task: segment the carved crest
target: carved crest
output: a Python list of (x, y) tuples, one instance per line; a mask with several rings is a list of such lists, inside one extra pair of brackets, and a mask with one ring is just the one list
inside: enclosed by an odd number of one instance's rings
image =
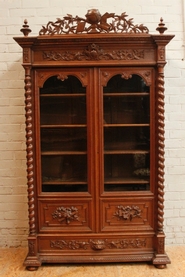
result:
[(49, 21), (47, 25), (42, 27), (38, 35), (55, 35), (66, 34), (89, 33), (148, 33), (149, 31), (147, 27), (142, 24), (138, 25), (133, 25), (133, 18), (127, 19), (128, 15), (124, 12), (120, 15), (115, 15), (115, 13), (110, 13), (106, 12), (105, 14), (101, 15), (98, 9), (90, 9), (87, 13), (84, 18), (78, 16), (74, 17), (72, 15), (68, 14), (62, 18), (57, 18), (56, 22)]

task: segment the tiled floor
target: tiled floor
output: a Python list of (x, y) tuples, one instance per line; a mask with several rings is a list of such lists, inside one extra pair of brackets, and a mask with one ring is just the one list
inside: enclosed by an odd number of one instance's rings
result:
[(146, 263), (136, 263), (132, 264), (128, 263), (120, 264), (110, 264), (102, 265), (98, 264), (94, 265), (43, 265), (36, 271), (31, 272), (26, 270), (22, 264), (27, 253), (27, 248), (20, 248), (0, 249), (0, 277), (32, 277), (30, 276), (38, 277), (102, 277), (185, 277), (185, 246), (167, 246), (166, 251), (171, 260), (172, 263), (164, 269), (158, 269), (153, 266)]

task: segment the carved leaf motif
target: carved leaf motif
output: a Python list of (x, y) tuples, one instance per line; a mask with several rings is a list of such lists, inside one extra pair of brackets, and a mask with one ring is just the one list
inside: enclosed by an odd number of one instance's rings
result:
[(132, 75), (129, 73), (124, 72), (123, 74), (122, 72), (121, 78), (128, 80), (128, 79), (132, 78)]
[(68, 240), (70, 241), (65, 240), (61, 240), (51, 241), (50, 243), (50, 247), (53, 248), (58, 248), (62, 250), (68, 249), (71, 250), (75, 250), (79, 249), (84, 250), (92, 249), (96, 251), (98, 250), (111, 249), (118, 249), (135, 248), (139, 248), (146, 247), (146, 240), (137, 238), (135, 239), (131, 239), (111, 240), (107, 240), (109, 239), (103, 240), (102, 239), (94, 240), (90, 239), (89, 241), (84, 241)]
[(143, 59), (144, 57), (144, 50), (131, 49), (125, 50), (115, 50), (111, 52), (106, 52), (98, 45), (93, 43), (93, 44), (87, 46), (84, 51), (75, 52), (63, 51), (65, 52), (45, 51), (43, 53), (43, 59), (45, 60), (52, 61), (68, 61), (79, 60), (77, 61), (86, 60), (136, 60)]
[(101, 15), (97, 9), (93, 9), (88, 11), (85, 18), (77, 17), (79, 16), (74, 17), (71, 15), (64, 16), (63, 19), (58, 18), (56, 22), (49, 21), (47, 25), (42, 27), (38, 35), (48, 35), (78, 33), (136, 33), (148, 33), (149, 31), (147, 27), (142, 24), (140, 25), (133, 25), (133, 18), (127, 19), (128, 16), (125, 12), (120, 15), (115, 15), (114, 13), (110, 13), (106, 12), (105, 14)]
[(91, 248), (95, 250), (102, 250), (106, 248), (106, 241), (104, 240), (90, 240)]
[(75, 220), (79, 221), (78, 210), (77, 208), (72, 206), (73, 207), (58, 207), (54, 213), (52, 213), (52, 217), (55, 219), (59, 219), (57, 220), (62, 223), (65, 222), (67, 224), (71, 223), (71, 221), (75, 221)]
[(81, 241), (77, 241), (73, 240), (71, 241), (60, 240), (56, 241), (51, 241), (50, 243), (50, 247), (53, 248), (60, 248), (61, 250), (66, 249), (76, 250), (77, 249), (82, 249), (86, 250), (89, 244), (88, 242)]
[(132, 221), (133, 218), (137, 217), (141, 217), (141, 211), (138, 206), (125, 206), (125, 207), (121, 205), (117, 207), (117, 211), (113, 214), (119, 219), (117, 220), (128, 220)]
[(58, 79), (62, 81), (66, 80), (67, 78), (68, 80), (68, 76), (67, 75), (59, 74), (57, 75), (57, 79)]

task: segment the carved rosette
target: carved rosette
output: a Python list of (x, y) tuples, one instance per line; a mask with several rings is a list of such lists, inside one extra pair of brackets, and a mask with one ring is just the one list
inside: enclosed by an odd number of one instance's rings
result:
[(67, 250), (65, 249), (74, 250), (80, 249), (82, 250), (86, 250), (91, 249), (97, 251), (97, 250), (112, 249), (117, 249), (142, 248), (146, 247), (146, 239), (141, 239), (137, 238), (135, 239), (131, 239), (111, 240), (105, 239), (107, 240), (97, 239), (98, 240), (91, 239), (87, 241), (71, 240), (59, 240), (53, 241), (53, 239), (50, 243), (50, 247), (53, 248), (58, 248), (62, 250)]
[(128, 220), (132, 221), (133, 218), (138, 217), (140, 218), (141, 216), (141, 211), (138, 206), (124, 206), (120, 205), (119, 207), (118, 205), (116, 212), (115, 211), (114, 216), (118, 218), (118, 220)]
[(158, 82), (158, 88), (157, 103), (158, 123), (158, 130), (157, 134), (158, 146), (158, 230), (159, 232), (163, 232), (163, 224), (164, 218), (163, 220), (164, 211), (163, 213), (164, 207), (164, 157), (164, 83), (163, 66), (159, 67)]
[(69, 224), (73, 221), (79, 221), (78, 209), (77, 208), (72, 206), (73, 207), (58, 207), (54, 213), (52, 213), (52, 217), (55, 219), (56, 219), (61, 223), (66, 222), (64, 223)]
[(114, 13), (110, 13), (106, 12), (105, 14), (101, 15), (97, 9), (90, 9), (87, 13), (84, 18), (78, 16), (74, 17), (69, 14), (62, 18), (57, 18), (56, 22), (49, 21), (47, 25), (42, 27), (38, 35), (58, 35), (63, 34), (94, 33), (148, 33), (149, 31), (147, 27), (142, 24), (140, 25), (133, 25), (133, 19), (127, 19), (127, 15), (124, 11), (121, 15), (117, 15)]
[(29, 66), (25, 66), (25, 109), (26, 115), (25, 113), (26, 119), (26, 143), (27, 149), (26, 147), (27, 157), (27, 177), (28, 191), (28, 195), (29, 225), (29, 231), (30, 235), (34, 235), (36, 233), (35, 224), (35, 215), (34, 194), (34, 177), (33, 179), (34, 174), (33, 170), (34, 166), (33, 149), (33, 126), (32, 109), (32, 105), (31, 84), (31, 77), (30, 72), (31, 70)]

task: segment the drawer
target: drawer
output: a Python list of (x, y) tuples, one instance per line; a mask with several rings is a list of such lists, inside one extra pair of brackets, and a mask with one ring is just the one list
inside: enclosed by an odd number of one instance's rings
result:
[(138, 252), (145, 251), (151, 251), (153, 247), (153, 234), (151, 233), (147, 235), (123, 236), (109, 235), (101, 237), (100, 235), (95, 235), (89, 236), (89, 235), (81, 237), (82, 236), (78, 236), (72, 237), (74, 236), (61, 235), (53, 236), (39, 235), (38, 239), (39, 247), (39, 252), (50, 252), (55, 253), (54, 252), (62, 254), (70, 253), (71, 254), (75, 252), (86, 254), (89, 253), (93, 254), (97, 253), (100, 255), (108, 253), (108, 255), (118, 253), (120, 254), (125, 252), (132, 251)]
[(132, 200), (127, 199), (125, 200), (121, 199), (111, 200), (106, 199), (102, 200), (100, 205), (102, 214), (101, 231), (114, 231), (121, 232), (129, 230), (135, 231), (140, 230), (153, 230), (153, 225), (154, 225), (152, 217), (153, 211), (153, 199), (149, 200)]
[(77, 199), (79, 200), (70, 200), (64, 199), (66, 200), (43, 200), (39, 201), (39, 225), (40, 231), (65, 232), (69, 233), (72, 232), (92, 232), (92, 200)]

